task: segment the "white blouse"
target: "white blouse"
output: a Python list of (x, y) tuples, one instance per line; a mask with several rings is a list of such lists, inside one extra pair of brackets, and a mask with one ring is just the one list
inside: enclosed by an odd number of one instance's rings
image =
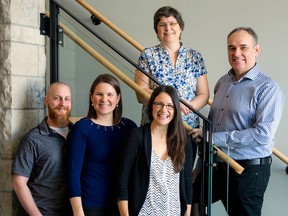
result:
[(178, 216), (181, 214), (180, 197), (180, 178), (179, 173), (174, 172), (173, 164), (170, 157), (165, 160), (161, 160), (157, 154), (152, 150), (151, 159), (151, 165), (148, 190), (145, 201), (140, 211), (139, 216), (156, 215), (174, 216)]

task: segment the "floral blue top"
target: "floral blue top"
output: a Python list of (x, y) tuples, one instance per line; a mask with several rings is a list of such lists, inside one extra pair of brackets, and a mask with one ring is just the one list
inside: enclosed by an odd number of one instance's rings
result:
[[(178, 57), (176, 61), (176, 65), (174, 66), (171, 60), (168, 50), (164, 46), (158, 45), (153, 47), (145, 49), (140, 55), (138, 61), (138, 65), (141, 69), (154, 76), (161, 84), (166, 85), (170, 85), (177, 89), (179, 96), (184, 99), (190, 101), (194, 99), (197, 95), (197, 78), (198, 78), (207, 73), (203, 59), (201, 53), (195, 50), (186, 47), (182, 45), (178, 51)], [(197, 127), (199, 124), (199, 117), (192, 112), (188, 114), (183, 116), (183, 120), (189, 125), (193, 128)], [(149, 119), (146, 106), (143, 106), (142, 113), (142, 117), (141, 124), (149, 123)], [(155, 89), (158, 85), (150, 79), (149, 83), (150, 89)]]

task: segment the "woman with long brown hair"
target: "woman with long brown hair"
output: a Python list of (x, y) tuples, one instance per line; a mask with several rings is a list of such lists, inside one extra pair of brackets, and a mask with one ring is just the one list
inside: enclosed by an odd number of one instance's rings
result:
[(148, 112), (151, 122), (137, 129), (132, 129), (129, 137), (123, 149), (121, 160), (118, 200), (118, 204), (121, 216), (134, 215), (190, 215), (192, 199), (192, 177), (193, 155), (191, 139), (186, 133), (182, 120), (179, 99), (176, 90), (170, 86), (159, 86), (153, 92), (148, 104)]

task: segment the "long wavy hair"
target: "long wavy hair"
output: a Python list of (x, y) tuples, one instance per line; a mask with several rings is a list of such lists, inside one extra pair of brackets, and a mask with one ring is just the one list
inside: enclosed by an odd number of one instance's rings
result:
[(165, 85), (161, 85), (154, 89), (150, 98), (148, 105), (148, 112), (149, 118), (152, 122), (153, 118), (152, 112), (153, 110), (153, 104), (155, 99), (159, 94), (163, 92), (168, 94), (171, 98), (173, 103), (174, 109), (174, 116), (168, 126), (167, 137), (167, 144), (168, 154), (171, 158), (175, 172), (180, 172), (184, 166), (185, 158), (185, 147), (187, 140), (187, 133), (183, 124), (181, 115), (180, 102), (177, 92), (172, 86)]
[(106, 83), (111, 85), (115, 90), (118, 96), (120, 96), (120, 99), (118, 105), (113, 111), (113, 124), (117, 124), (120, 120), (122, 116), (122, 109), (123, 109), (121, 96), (121, 92), (120, 85), (117, 79), (113, 76), (109, 74), (101, 74), (95, 79), (90, 89), (89, 98), (89, 105), (87, 117), (90, 118), (97, 118), (97, 114), (93, 106), (92, 105), (91, 96), (92, 96), (97, 85), (101, 83)]

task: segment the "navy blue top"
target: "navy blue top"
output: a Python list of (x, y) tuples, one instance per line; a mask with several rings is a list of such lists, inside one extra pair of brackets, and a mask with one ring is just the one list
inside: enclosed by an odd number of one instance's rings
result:
[(88, 118), (83, 118), (75, 124), (73, 129), (68, 136), (67, 157), (68, 187), (69, 197), (82, 197), (82, 206), (97, 207), (109, 207), (111, 204), (116, 203), (116, 190), (115, 186), (116, 182), (117, 155), (124, 138), (131, 128), (137, 127), (134, 122), (126, 118), (122, 118), (120, 122), (113, 126), (106, 126), (98, 125)]

